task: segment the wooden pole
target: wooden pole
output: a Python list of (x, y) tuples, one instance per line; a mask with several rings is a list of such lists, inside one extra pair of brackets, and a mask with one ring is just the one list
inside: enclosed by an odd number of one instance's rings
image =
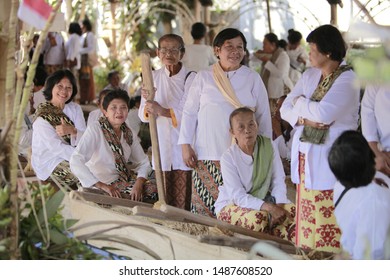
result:
[[(152, 147), (152, 152), (154, 160), (154, 165), (158, 194), (159, 199), (157, 203), (164, 205), (166, 204), (165, 199), (165, 193), (164, 188), (163, 177), (161, 167), (161, 161), (159, 145), (157, 129), (156, 120), (156, 116), (149, 114), (149, 125)], [(141, 63), (143, 84), (145, 89), (150, 93), (147, 100), (154, 101), (154, 86), (152, 72), (150, 64), (150, 55), (148, 51), (142, 51), (141, 54)]]
[(269, 29), (269, 33), (273, 32), (272, 31), (271, 21), (270, 6), (269, 0), (266, 1), (267, 7), (267, 13), (268, 21)]

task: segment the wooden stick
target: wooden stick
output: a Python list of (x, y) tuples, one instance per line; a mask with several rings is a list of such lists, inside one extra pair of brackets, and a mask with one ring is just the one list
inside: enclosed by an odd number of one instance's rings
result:
[(71, 198), (75, 198), (79, 197), (82, 199), (96, 203), (102, 204), (106, 204), (120, 206), (129, 207), (142, 206), (145, 208), (147, 207), (152, 208), (153, 205), (142, 202), (130, 200), (131, 199), (117, 198), (106, 195), (85, 191), (82, 192), (78, 191), (71, 191), (70, 196)]
[[(164, 187), (163, 176), (161, 168), (161, 161), (159, 145), (157, 129), (156, 118), (153, 114), (149, 114), (149, 125), (152, 147), (152, 152), (154, 160), (154, 166), (159, 200), (158, 203), (162, 205), (166, 204), (165, 199), (165, 194)], [(154, 86), (152, 72), (150, 64), (150, 54), (146, 51), (141, 52), (141, 59), (142, 73), (143, 85), (145, 89), (150, 93), (147, 100), (154, 101)]]
[(161, 211), (152, 208), (150, 207), (136, 206), (132, 208), (132, 211), (133, 215), (138, 216), (148, 217), (151, 218), (163, 220), (175, 220), (171, 217), (170, 217), (165, 213)]
[[(220, 236), (204, 235), (199, 237), (198, 238), (199, 242), (204, 243), (221, 246), (225, 246), (244, 249), (247, 250), (252, 249), (250, 248), (260, 240), (256, 239), (252, 239), (235, 237)], [(275, 246), (275, 247), (280, 249), (286, 253), (295, 255), (297, 253), (295, 248), (293, 246), (282, 244), (278, 244), (271, 243), (271, 245)], [(269, 241), (265, 241), (263, 242), (267, 242)]]
[(264, 240), (274, 241), (280, 244), (284, 244), (288, 245), (293, 246), (291, 242), (282, 239), (262, 232), (258, 232), (243, 228), (238, 226), (232, 225), (214, 218), (209, 217), (197, 214), (194, 214), (185, 210), (180, 209), (166, 204), (159, 206), (159, 210), (160, 210), (166, 213), (170, 216), (177, 217), (182, 217), (182, 222), (188, 222), (201, 224), (213, 227), (216, 227), (227, 230), (244, 235), (253, 237)]

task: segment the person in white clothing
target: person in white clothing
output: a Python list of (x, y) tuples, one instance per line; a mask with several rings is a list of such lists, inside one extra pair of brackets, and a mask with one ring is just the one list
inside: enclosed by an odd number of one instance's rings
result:
[(44, 94), (47, 102), (39, 104), (35, 114), (35, 119), (33, 123), (32, 152), (32, 166), (38, 178), (42, 180), (46, 180), (50, 177), (65, 187), (77, 188), (78, 180), (71, 171), (69, 165), (69, 161), (72, 154), (82, 135), (86, 128), (84, 116), (80, 105), (71, 101), (77, 93), (77, 88), (76, 79), (68, 69), (55, 71), (47, 80), (45, 85)]
[(295, 207), (287, 198), (286, 186), (284, 181), (285, 177), (279, 153), (270, 138), (258, 135), (258, 128), (253, 110), (246, 107), (241, 107), (232, 112), (229, 119), (230, 125), (230, 131), (235, 141), (223, 154), (221, 160), (221, 171), (224, 181), (223, 185), (219, 187), (219, 194), (215, 204), (215, 209), (218, 219), (256, 231), (266, 232), (291, 241), (294, 237), (295, 229), (294, 217), (295, 213)]
[(107, 77), (109, 84), (103, 89), (121, 89), (127, 91), (126, 85), (124, 83), (120, 83), (120, 76), (118, 71), (116, 70), (112, 70), (108, 73), (108, 77)]
[(379, 171), (375, 171), (375, 156), (362, 134), (356, 131), (345, 131), (336, 139), (331, 148), (328, 157), (330, 168), (338, 180), (334, 187), (334, 193), (335, 215), (342, 234), (340, 241), (343, 248), (349, 254), (352, 259), (390, 259), (390, 251), (385, 244), (389, 242), (390, 220), (390, 177)]
[(149, 114), (155, 115), (156, 119), (161, 161), (161, 165), (165, 178), (165, 194), (167, 204), (184, 209), (189, 210), (191, 193), (191, 168), (187, 167), (183, 161), (181, 147), (178, 143), (179, 132), (183, 109), (188, 90), (195, 73), (190, 73), (188, 77), (188, 72), (180, 61), (185, 52), (183, 38), (175, 34), (167, 34), (160, 37), (158, 44), (157, 54), (159, 58), (164, 66), (157, 70), (153, 71), (153, 79), (156, 90), (154, 101), (147, 100), (148, 93), (143, 91), (139, 113), (140, 119), (144, 122), (148, 122)]
[[(336, 179), (330, 170), (327, 160), (328, 152), (333, 142), (343, 131), (357, 129), (358, 125), (360, 100), (360, 91), (356, 83), (356, 75), (352, 70), (343, 60), (346, 53), (346, 45), (340, 32), (337, 28), (331, 25), (323, 25), (312, 31), (307, 38), (310, 48), (310, 62), (312, 67), (306, 70), (292, 91), (287, 96), (281, 107), (281, 117), (288, 122), (295, 130), (292, 141), (291, 160), (291, 181), (297, 185), (296, 245), (305, 248), (317, 249), (335, 253), (340, 252), (340, 231), (338, 227), (332, 210), (333, 188)], [(330, 210), (324, 212), (324, 208)], [(311, 207), (306, 207), (309, 203)]]
[(81, 66), (79, 75), (80, 95), (80, 104), (87, 104), (93, 102), (95, 98), (95, 93), (94, 78), (93, 69), (96, 65), (97, 61), (97, 43), (95, 35), (92, 31), (92, 23), (87, 19), (83, 19), (81, 26), (83, 34), (80, 39), (81, 41), (81, 47), (80, 51), (81, 59)]
[(64, 40), (62, 36), (59, 32), (49, 32), (45, 40), (42, 48), (42, 52), (44, 56), (44, 63), (45, 69), (48, 75), (52, 74), (56, 71), (62, 69), (64, 64), (65, 59)]
[(301, 46), (302, 35), (300, 32), (293, 29), (289, 29), (288, 32), (288, 38), (287, 36), (288, 43), (286, 51), (290, 59), (290, 64), (289, 77), (294, 86), (301, 76), (304, 71), (310, 64), (308, 55), (306, 51), (302, 45)]
[(201, 70), (206, 69), (217, 61), (217, 59), (214, 54), (212, 47), (203, 43), (206, 35), (206, 27), (202, 22), (197, 22), (192, 25), (191, 30), (191, 35), (193, 39), (193, 43), (185, 46), (186, 51), (182, 59), (182, 63), (183, 63), (187, 70), (197, 72)]
[(291, 81), (289, 78), (290, 60), (285, 50), (280, 45), (277, 35), (273, 33), (269, 33), (264, 36), (263, 45), (263, 50), (259, 50), (253, 54), (262, 62), (262, 67), (260, 75), (266, 87), (270, 104), (271, 116), (276, 112), (276, 103), (278, 99), (285, 94), (285, 87), (287, 87), (290, 92), (293, 86)]
[[(113, 197), (124, 197), (139, 201), (151, 198), (152, 195), (147, 193), (145, 186), (151, 168), (148, 157), (145, 154), (137, 138), (129, 127), (125, 124), (129, 108), (129, 98), (126, 91), (119, 90), (110, 90), (105, 96), (102, 103), (104, 116), (100, 117), (99, 120), (89, 125), (73, 154), (70, 160), (70, 165), (73, 172), (79, 179), (84, 188), (96, 188)], [(135, 177), (130, 171), (136, 172)], [(154, 190), (154, 198), (156, 198), (156, 193)], [(131, 166), (127, 165), (131, 162)]]
[(88, 126), (97, 121), (98, 121), (101, 116), (103, 116), (104, 109), (103, 108), (103, 102), (104, 98), (107, 94), (107, 93), (111, 91), (110, 89), (103, 89), (99, 94), (97, 103), (98, 107), (98, 108), (92, 111), (88, 114), (87, 125)]
[(80, 68), (81, 64), (81, 60), (80, 49), (81, 49), (80, 38), (82, 31), (80, 26), (78, 22), (73, 22), (69, 24), (68, 34), (69, 32), (69, 37), (66, 43), (65, 44), (65, 67), (71, 70), (73, 74), (77, 77), (78, 71)]
[(271, 137), (272, 133), (271, 118), (266, 89), (258, 73), (245, 66), (240, 64), (245, 54), (246, 44), (246, 38), (239, 30), (232, 28), (223, 29), (215, 38), (213, 44), (219, 61), (208, 69), (199, 71), (193, 81), (184, 107), (180, 133), (179, 142), (182, 146), (184, 163), (189, 167), (194, 168), (191, 204), (191, 211), (200, 214), (215, 217), (214, 204), (218, 194), (218, 188), (223, 182), (220, 170), (220, 160), (222, 155), (229, 147), (232, 140), (229, 131), (229, 115), (236, 108), (244, 106), (254, 107), (256, 120), (259, 125), (258, 134)]
[(378, 85), (372, 84), (366, 86), (362, 101), (361, 113), (362, 131), (363, 134), (367, 140), (371, 148), (375, 154), (376, 166), (377, 170), (382, 172), (390, 176), (390, 121), (389, 123), (390, 115), (390, 85)]

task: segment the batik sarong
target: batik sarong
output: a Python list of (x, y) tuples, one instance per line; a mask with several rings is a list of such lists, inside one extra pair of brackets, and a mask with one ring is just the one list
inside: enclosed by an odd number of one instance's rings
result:
[(300, 183), (297, 188), (297, 201), (296, 205), (297, 209), (296, 222), (296, 239), (295, 243), (299, 247), (307, 249), (316, 249), (320, 251), (339, 253), (341, 250), (340, 238), (341, 232), (336, 222), (336, 219), (334, 215), (333, 196), (333, 190), (309, 190), (305, 188), (305, 155), (301, 153), (299, 155), (299, 165)]
[(192, 175), (192, 184), (191, 207), (191, 212), (203, 215), (212, 217), (216, 217), (214, 205), (219, 193), (219, 186), (223, 185), (222, 175), (220, 168), (220, 161), (202, 160), (197, 162), (197, 167), (193, 170)]
[(165, 182), (165, 200), (167, 204), (179, 208), (184, 209), (189, 211), (191, 202), (191, 175), (192, 171), (176, 170), (170, 171), (164, 171), (163, 174)]
[(228, 205), (223, 208), (218, 214), (218, 219), (226, 222), (230, 224), (242, 227), (250, 230), (267, 233), (274, 236), (290, 241), (295, 241), (295, 205), (291, 203), (292, 204), (285, 204), (283, 208), (289, 212), (292, 218), (286, 218), (282, 224), (278, 224), (271, 227), (270, 222), (270, 215), (265, 211), (256, 210), (247, 208), (243, 208), (235, 205)]

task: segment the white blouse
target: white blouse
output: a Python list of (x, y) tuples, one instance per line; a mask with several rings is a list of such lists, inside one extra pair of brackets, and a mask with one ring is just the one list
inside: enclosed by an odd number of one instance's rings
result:
[(377, 142), (381, 145), (382, 150), (390, 152), (390, 87), (383, 86), (367, 85), (362, 101), (361, 115), (362, 121), (362, 131), (364, 135), (368, 142)]
[(285, 51), (282, 51), (274, 63), (267, 61), (264, 66), (270, 73), (267, 89), (269, 98), (276, 99), (284, 95), (284, 84), (292, 91), (293, 85), (289, 77), (290, 61), (289, 57)]
[[(174, 126), (171, 118), (160, 116), (156, 117), (157, 130), (160, 150), (160, 154), (162, 171), (181, 170), (190, 170), (183, 161), (181, 147), (178, 143), (180, 125), (182, 118), (182, 112), (188, 91), (195, 73), (192, 73), (186, 80), (187, 71), (184, 66), (176, 75), (169, 77), (169, 71), (164, 67), (158, 70), (153, 71), (153, 79), (156, 90), (154, 101), (158, 102), (164, 108), (173, 110), (177, 121), (177, 127)], [(145, 118), (144, 112), (146, 101), (142, 96), (139, 111), (139, 118), (144, 122), (148, 122), (149, 120)]]
[(63, 111), (74, 123), (77, 130), (77, 135), (71, 137), (71, 145), (67, 144), (62, 138), (57, 135), (56, 131), (50, 123), (40, 117), (35, 120), (33, 124), (32, 149), (31, 164), (38, 178), (45, 181), (50, 175), (58, 164), (64, 160), (69, 161), (75, 147), (80, 140), (86, 128), (84, 116), (80, 105), (70, 101), (70, 103), (66, 104)]
[[(360, 99), (360, 92), (354, 71), (345, 71), (337, 78), (332, 86), (324, 97), (320, 102), (311, 101), (310, 99), (316, 88), (322, 74), (320, 70), (316, 68), (310, 68), (304, 72), (303, 76), (298, 82), (291, 93), (290, 92), (282, 105), (280, 112), (283, 119), (290, 123), (296, 130), (293, 137), (291, 156), (291, 178), (294, 183), (299, 183), (299, 173), (298, 169), (299, 159), (299, 152), (306, 154), (305, 163), (305, 189), (326, 190), (332, 189), (336, 179), (330, 169), (327, 158), (329, 150), (334, 141), (343, 131), (350, 130), (356, 130), (358, 126)], [(328, 135), (324, 144), (319, 145), (299, 141), (303, 130), (303, 125), (297, 125), (298, 117), (306, 118), (312, 121), (328, 124), (331, 124)], [(299, 97), (294, 105), (292, 102), (297, 97)]]
[(77, 34), (74, 33), (69, 36), (68, 40), (65, 45), (65, 52), (66, 60), (70, 60), (72, 61), (75, 59), (77, 59), (77, 64), (75, 67), (75, 69), (80, 69), (81, 64), (81, 60), (80, 49), (81, 49), (80, 36)]
[[(211, 66), (209, 69), (198, 72), (190, 88), (183, 112), (182, 123), (180, 130), (179, 144), (193, 144), (199, 160), (219, 160), (224, 152), (228, 149), (232, 142), (229, 130), (229, 116), (235, 108), (225, 98), (219, 90), (214, 80)], [(259, 126), (259, 134), (272, 138), (272, 133), (271, 118), (267, 92), (263, 83), (258, 73), (245, 66), (242, 66), (237, 70), (227, 73), (237, 97), (242, 105), (256, 108), (255, 114), (257, 122)]]
[[(338, 205), (335, 209), (335, 216), (342, 233), (340, 240), (343, 248), (350, 254), (353, 259), (384, 259), (385, 240), (388, 236), (388, 231), (390, 228), (390, 189), (379, 185), (373, 182), (364, 187), (354, 188), (347, 191), (340, 201)], [(338, 181), (334, 187), (334, 202), (336, 202), (344, 188)], [(390, 188), (390, 178), (378, 171), (374, 177), (381, 178)]]
[[(79, 179), (83, 187), (90, 187), (100, 181), (104, 183), (108, 184), (118, 179), (119, 175), (115, 165), (115, 159), (112, 151), (104, 136), (103, 132), (98, 122), (95, 122), (88, 126), (81, 140), (70, 159), (70, 166), (72, 171)], [(148, 175), (151, 169), (148, 157), (145, 154), (138, 140), (138, 138), (133, 136), (133, 142), (131, 146), (128, 145), (122, 134), (120, 141), (123, 149), (124, 157), (132, 166), (138, 177), (148, 178)]]
[(182, 61), (184, 65), (188, 71), (194, 71), (198, 72), (198, 71), (206, 69), (211, 65), (218, 61), (211, 46), (203, 44), (192, 44), (185, 46), (185, 53), (181, 61)]
[[(215, 210), (217, 214), (221, 211), (223, 207), (233, 204), (245, 208), (249, 208), (259, 211), (264, 201), (251, 195), (250, 192), (253, 186), (252, 182), (253, 168), (253, 161), (252, 156), (246, 154), (241, 150), (237, 144), (233, 144), (223, 155), (221, 159), (221, 171), (223, 179), (223, 186), (219, 186), (219, 194), (215, 204)], [(285, 183), (285, 176), (280, 156), (274, 144), (273, 145), (274, 155), (273, 160), (271, 185), (270, 187), (271, 193), (275, 198), (277, 203), (291, 203), (287, 197), (287, 191)]]

